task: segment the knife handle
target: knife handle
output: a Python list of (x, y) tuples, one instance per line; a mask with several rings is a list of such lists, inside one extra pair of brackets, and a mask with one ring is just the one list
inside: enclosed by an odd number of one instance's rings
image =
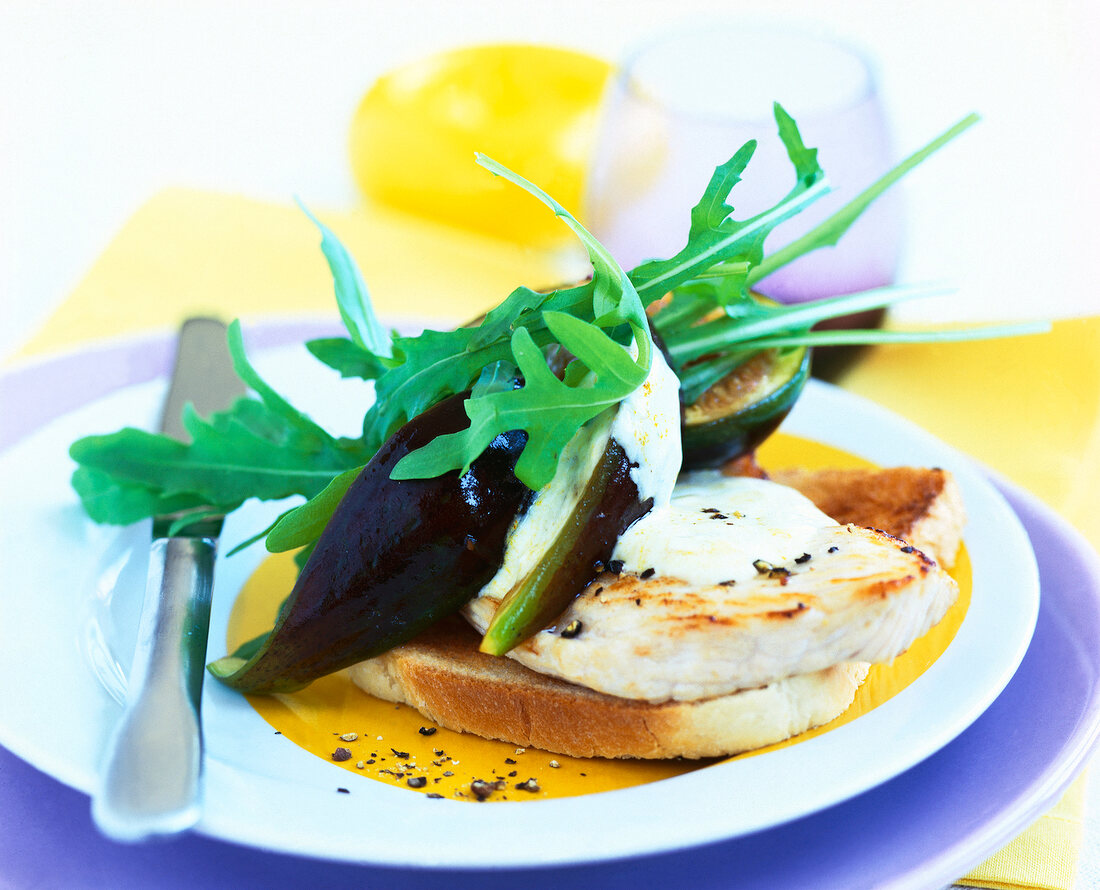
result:
[(173, 537), (153, 541), (148, 579), (124, 714), (108, 747), (99, 792), (93, 796), (92, 815), (102, 832), (116, 840), (132, 842), (185, 830), (197, 822), (201, 813), (200, 786), (202, 765), (200, 703), (204, 671), (216, 543), (213, 539)]

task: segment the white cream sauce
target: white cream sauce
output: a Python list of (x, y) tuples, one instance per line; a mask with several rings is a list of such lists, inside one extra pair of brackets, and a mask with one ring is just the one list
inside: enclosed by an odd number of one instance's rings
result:
[(682, 459), (680, 430), (679, 381), (659, 350), (654, 347), (650, 373), (644, 383), (622, 402), (611, 429), (611, 434), (620, 444), (631, 463), (638, 466), (631, 468), (631, 477), (638, 488), (640, 501), (652, 497), (655, 508), (667, 505), (680, 470)]
[(623, 561), (623, 571), (640, 574), (651, 568), (657, 576), (678, 578), (695, 585), (712, 585), (727, 581), (743, 582), (759, 573), (753, 562), (763, 560), (775, 566), (788, 566), (801, 556), (819, 528), (838, 525), (797, 491), (765, 480), (725, 476), (714, 470), (685, 473), (675, 487), (669, 505), (656, 508), (636, 522), (619, 538), (612, 559)]
[(502, 566), (478, 595), (500, 599), (535, 569), (567, 520), (573, 515), (589, 479), (605, 452), (610, 436), (618, 441), (632, 464), (631, 474), (642, 502), (652, 496), (655, 506), (668, 504), (681, 462), (678, 380), (658, 350), (654, 349), (650, 372), (646, 380), (615, 409), (599, 416), (580, 429), (563, 450), (554, 479), (539, 491), (526, 511), (517, 517), (507, 535)]

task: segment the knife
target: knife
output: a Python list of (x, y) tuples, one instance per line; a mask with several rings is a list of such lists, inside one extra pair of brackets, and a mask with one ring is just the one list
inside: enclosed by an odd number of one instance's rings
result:
[[(201, 814), (202, 740), (200, 712), (215, 557), (223, 517), (207, 518), (169, 536), (173, 516), (154, 518), (149, 570), (123, 716), (108, 745), (100, 785), (92, 800), (92, 817), (102, 832), (115, 840), (133, 842), (184, 831), (196, 824)], [(184, 404), (191, 402), (202, 416), (229, 407), (246, 389), (233, 369), (226, 342), (226, 325), (215, 319), (195, 318), (187, 320), (180, 329), (175, 366), (161, 421), (160, 432), (182, 441), (190, 441), (181, 421)]]

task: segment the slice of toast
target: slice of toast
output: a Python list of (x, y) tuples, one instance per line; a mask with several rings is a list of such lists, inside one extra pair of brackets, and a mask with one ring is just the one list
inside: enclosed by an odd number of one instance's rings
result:
[[(707, 699), (656, 704), (613, 696), (534, 672), (511, 659), (489, 656), (478, 651), (479, 636), (460, 618), (443, 621), (403, 646), (349, 668), (350, 677), (360, 688), (382, 699), (409, 704), (440, 726), (574, 756), (654, 758), (718, 756), (737, 753), (780, 741), (833, 719), (848, 707), (869, 666), (862, 662), (846, 662), (812, 673), (793, 676), (759, 687)], [(837, 521), (876, 528), (906, 540), (946, 567), (952, 564), (960, 542), (965, 516), (956, 484), (948, 473), (935, 469), (898, 468), (883, 470), (792, 470), (772, 472), (771, 479), (799, 490)]]
[(772, 481), (795, 488), (816, 504), (818, 508), (841, 524), (851, 523), (884, 531), (907, 541), (948, 569), (952, 566), (962, 539), (965, 511), (961, 494), (952, 475), (941, 469), (899, 467), (883, 469), (827, 469), (819, 470), (789, 469), (769, 472)]

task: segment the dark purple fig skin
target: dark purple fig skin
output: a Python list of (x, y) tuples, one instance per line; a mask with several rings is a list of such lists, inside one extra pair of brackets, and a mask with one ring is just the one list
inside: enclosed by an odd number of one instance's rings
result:
[(346, 492), (301, 573), (275, 627), (264, 646), (240, 668), (221, 680), (245, 693), (290, 692), (308, 685), (312, 680), (397, 646), (440, 618), (459, 609), (489, 581), (500, 565), (507, 530), (518, 511), (525, 507), (532, 492), (514, 476), (514, 468), (527, 436), (519, 430), (498, 436), (461, 479), (455, 471), (433, 479), (393, 481), (388, 477), (399, 459), (439, 435), (458, 431), (470, 425), (463, 404), (468, 392), (448, 398), (406, 424), (384, 444)]

